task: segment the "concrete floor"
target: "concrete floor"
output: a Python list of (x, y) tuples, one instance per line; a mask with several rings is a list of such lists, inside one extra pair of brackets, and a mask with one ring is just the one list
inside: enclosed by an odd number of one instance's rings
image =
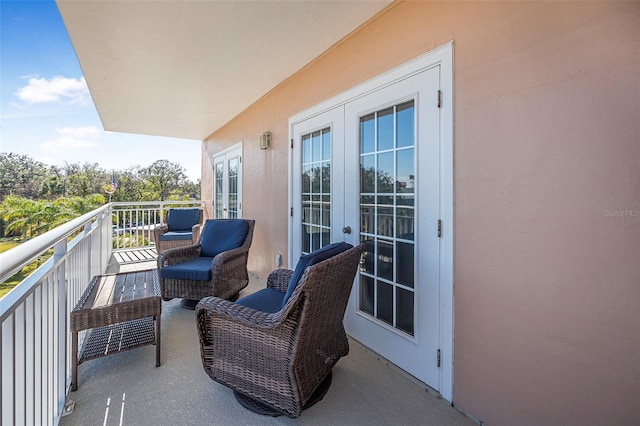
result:
[[(308, 409), (298, 419), (264, 417), (250, 412), (237, 403), (231, 390), (210, 379), (202, 368), (193, 312), (181, 308), (178, 299), (163, 303), (162, 324), (162, 365), (155, 368), (155, 347), (150, 345), (107, 357), (85, 362), (78, 369), (78, 390), (69, 394), (66, 401), (75, 400), (74, 412), (61, 418), (60, 425), (254, 425), (280, 424), (329, 425), (476, 425), (471, 420), (432, 393), (427, 392), (424, 386), (378, 357), (355, 341), (350, 341), (350, 354), (339, 361), (333, 371), (333, 382), (323, 400)], [(153, 261), (128, 265), (112, 265), (109, 272), (149, 269), (155, 267)], [(249, 286), (240, 296), (252, 293), (265, 285), (253, 277)]]

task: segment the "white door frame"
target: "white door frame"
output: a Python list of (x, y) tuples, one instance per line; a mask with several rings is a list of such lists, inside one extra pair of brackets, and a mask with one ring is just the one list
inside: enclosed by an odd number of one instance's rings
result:
[[(452, 401), (453, 387), (453, 232), (453, 75), (453, 40), (439, 47), (360, 84), (295, 115), (289, 118), (289, 136), (293, 140), (293, 128), (296, 124), (397, 82), (435, 65), (439, 65), (441, 69), (440, 148), (440, 203), (442, 226), (440, 269), (440, 345), (441, 352), (440, 389), (441, 396), (448, 401)], [(293, 168), (293, 149), (289, 153), (288, 189), (289, 206), (293, 208), (293, 181), (295, 172)], [(292, 247), (294, 235), (293, 218), (289, 216), (289, 247)], [(294, 265), (293, 252), (289, 250), (288, 265)]]

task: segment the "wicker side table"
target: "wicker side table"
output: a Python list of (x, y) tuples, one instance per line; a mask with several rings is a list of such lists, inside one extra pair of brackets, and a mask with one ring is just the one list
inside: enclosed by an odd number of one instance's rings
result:
[[(77, 390), (77, 366), (85, 361), (135, 348), (143, 345), (156, 344), (156, 367), (160, 365), (161, 321), (161, 299), (157, 270), (153, 270), (95, 276), (70, 315), (70, 329), (72, 336), (72, 353), (74, 357), (72, 364), (72, 376), (71, 391)], [(78, 357), (78, 331), (92, 329), (85, 343), (82, 352)]]

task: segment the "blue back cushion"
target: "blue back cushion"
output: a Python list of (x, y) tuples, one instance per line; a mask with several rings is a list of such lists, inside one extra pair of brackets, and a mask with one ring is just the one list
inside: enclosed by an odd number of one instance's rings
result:
[(249, 307), (259, 311), (270, 313), (278, 312), (281, 308), (283, 298), (285, 293), (271, 288), (265, 288), (238, 300), (234, 303)]
[(200, 214), (199, 209), (187, 208), (183, 209), (169, 209), (167, 217), (168, 230), (170, 231), (191, 230), (193, 226), (198, 223)]
[(299, 260), (289, 283), (281, 306), (284, 307), (284, 306), (292, 294), (305, 271), (308, 267), (328, 259), (353, 247), (352, 245), (345, 242), (341, 242), (337, 243), (332, 243), (306, 255), (301, 256)]
[(208, 257), (214, 257), (218, 254), (241, 246), (245, 239), (248, 229), (248, 225), (247, 221), (240, 219), (210, 219), (205, 221), (201, 236), (201, 256)]

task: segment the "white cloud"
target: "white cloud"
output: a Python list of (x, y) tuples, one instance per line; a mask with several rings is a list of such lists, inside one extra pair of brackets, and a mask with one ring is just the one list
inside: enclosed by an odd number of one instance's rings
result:
[(97, 144), (95, 140), (99, 138), (101, 134), (100, 130), (94, 126), (86, 126), (82, 127), (74, 127), (56, 128), (56, 130), (60, 136), (56, 139), (44, 142), (40, 146), (43, 151), (53, 153), (63, 153), (64, 151), (86, 149), (95, 147)]
[(33, 77), (29, 79), (29, 84), (19, 89), (16, 93), (19, 99), (29, 104), (46, 103), (65, 101), (72, 104), (79, 103), (83, 103), (87, 101), (89, 93), (84, 76), (78, 79), (72, 78), (66, 78), (61, 76), (57, 76), (50, 79)]
[(85, 138), (89, 137), (92, 138), (96, 138), (100, 136), (100, 130), (95, 126), (86, 126), (82, 127), (66, 127), (62, 128), (56, 127), (56, 131), (63, 137), (78, 138)]
[(47, 152), (57, 152), (62, 153), (62, 151), (69, 150), (85, 149), (97, 146), (95, 142), (75, 138), (67, 137), (62, 137), (57, 139), (45, 142), (40, 145), (43, 150)]

